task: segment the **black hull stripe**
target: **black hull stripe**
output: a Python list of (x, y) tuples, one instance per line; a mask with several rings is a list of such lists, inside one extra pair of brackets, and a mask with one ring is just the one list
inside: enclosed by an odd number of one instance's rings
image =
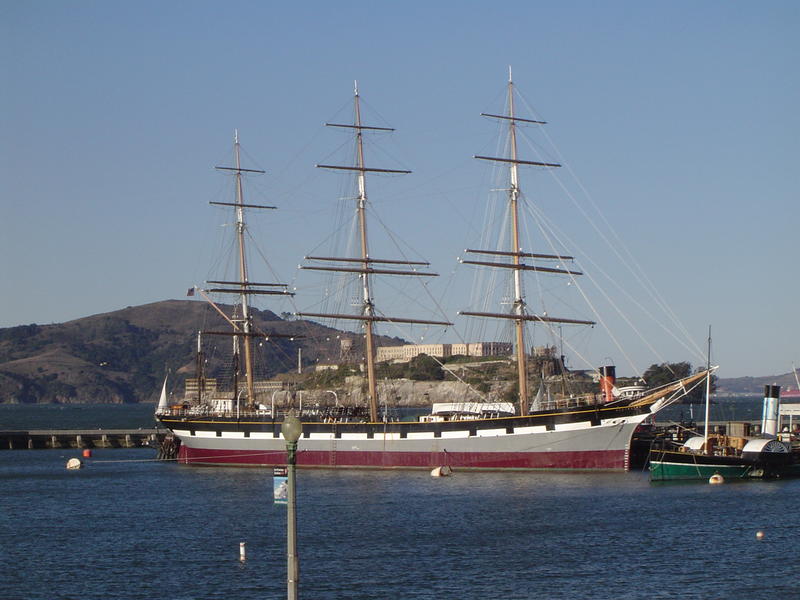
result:
[[(589, 423), (591, 427), (600, 426), (601, 420), (618, 419), (650, 412), (648, 407), (617, 407), (607, 408), (598, 407), (584, 410), (566, 410), (562, 412), (550, 412), (523, 416), (425, 423), (401, 421), (382, 423), (346, 422), (323, 423), (303, 420), (303, 434), (305, 438), (315, 433), (333, 433), (336, 439), (343, 434), (356, 433), (367, 434), (367, 438), (372, 438), (376, 434), (393, 433), (404, 439), (411, 433), (433, 433), (434, 437), (441, 437), (443, 433), (468, 430), (470, 436), (477, 435), (477, 431), (501, 429), (510, 434), (517, 428), (544, 427), (550, 432), (558, 426), (579, 423)], [(232, 432), (244, 432), (247, 438), (250, 432), (272, 433), (274, 437), (280, 437), (281, 420), (266, 419), (257, 422), (250, 417), (238, 420), (234, 417), (190, 416), (173, 416), (161, 415), (156, 418), (168, 429)]]

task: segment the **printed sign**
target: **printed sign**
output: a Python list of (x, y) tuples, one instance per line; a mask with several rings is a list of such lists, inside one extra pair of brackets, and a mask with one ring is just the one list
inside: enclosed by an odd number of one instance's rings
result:
[(288, 498), (287, 467), (273, 467), (273, 488), (274, 504), (287, 504)]

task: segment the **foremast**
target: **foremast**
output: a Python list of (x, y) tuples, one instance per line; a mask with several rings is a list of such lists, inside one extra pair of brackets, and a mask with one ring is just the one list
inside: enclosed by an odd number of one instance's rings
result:
[(527, 321), (595, 325), (593, 321), (568, 319), (532, 314), (527, 311), (522, 276), (524, 271), (533, 271), (574, 275), (581, 275), (578, 271), (528, 264), (522, 259), (553, 260), (561, 262), (574, 259), (570, 256), (527, 253), (522, 250), (520, 235), (519, 207), (521, 194), (518, 169), (519, 165), (529, 165), (556, 169), (561, 164), (523, 160), (518, 157), (517, 140), (517, 123), (544, 125), (546, 122), (518, 117), (515, 112), (513, 79), (509, 67), (507, 114), (503, 115), (480, 113), (483, 117), (499, 119), (507, 122), (509, 139), (510, 157), (473, 156), (477, 159), (507, 164), (509, 169), (508, 208), (511, 218), (511, 247), (508, 251), (492, 250), (466, 249), (468, 253), (510, 258), (510, 262), (498, 262), (461, 260), (462, 263), (497, 268), (511, 269), (513, 274), (513, 288), (514, 298), (511, 313), (497, 313), (462, 311), (458, 314), (479, 317), (509, 319), (513, 321), (515, 333), (515, 348), (519, 393), (519, 410), (521, 415), (527, 415), (529, 411), (527, 371), (527, 354), (525, 344), (525, 325)]
[[(378, 401), (375, 359), (374, 323), (385, 322), (410, 324), (453, 325), (449, 322), (388, 317), (377, 314), (372, 294), (371, 277), (375, 274), (409, 276), (437, 276), (436, 273), (421, 271), (415, 267), (429, 267), (429, 262), (382, 259), (370, 257), (367, 230), (367, 211), (368, 201), (366, 179), (367, 173), (408, 174), (407, 170), (366, 167), (363, 143), (363, 133), (371, 131), (394, 131), (393, 128), (364, 125), (361, 120), (360, 98), (357, 82), (354, 89), (354, 120), (353, 124), (325, 123), (328, 127), (352, 129), (355, 135), (356, 157), (355, 166), (316, 164), (318, 168), (349, 171), (355, 172), (357, 179), (356, 216), (358, 227), (360, 254), (359, 258), (306, 256), (305, 260), (338, 263), (342, 266), (307, 265), (300, 268), (322, 271), (353, 273), (358, 275), (361, 288), (361, 304), (359, 314), (297, 313), (300, 317), (315, 317), (358, 320), (363, 324), (365, 340), (365, 355), (368, 386), (368, 398), (371, 421), (378, 422)], [(376, 268), (376, 265), (407, 265), (410, 270), (387, 267)]]
[[(273, 210), (278, 207), (244, 203), (243, 176), (248, 173), (257, 174), (265, 174), (263, 170), (242, 168), (241, 163), (239, 137), (237, 129), (234, 134), (234, 167), (216, 166), (217, 170), (233, 172), (235, 180), (235, 202), (209, 202), (213, 205), (233, 207), (235, 215), (238, 279), (233, 281), (209, 280), (207, 284), (223, 285), (230, 287), (210, 288), (204, 291), (237, 295), (241, 306), (241, 316), (229, 317), (217, 306), (206, 298), (231, 326), (232, 331), (203, 331), (207, 335), (228, 335), (233, 337), (234, 373), (234, 394), (237, 401), (240, 393), (238, 379), (240, 364), (239, 356), (243, 353), (244, 357), (246, 405), (251, 408), (255, 402), (254, 366), (252, 344), (252, 338), (263, 335), (254, 331), (249, 299), (250, 295), (293, 295), (288, 289), (287, 284), (250, 282), (249, 277), (245, 239), (247, 227), (245, 219), (245, 209), (266, 209)], [(198, 338), (198, 354), (200, 351), (200, 342)]]

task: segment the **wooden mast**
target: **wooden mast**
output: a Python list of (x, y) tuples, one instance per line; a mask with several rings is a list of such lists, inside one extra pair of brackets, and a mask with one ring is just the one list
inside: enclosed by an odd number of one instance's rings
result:
[[(365, 265), (369, 256), (367, 236), (366, 209), (367, 196), (363, 144), (363, 135), (361, 127), (360, 100), (356, 81), (354, 92), (354, 99), (358, 177), (357, 213), (359, 226), (361, 258)], [(366, 320), (364, 324), (365, 332), (365, 345), (368, 379), (368, 389), (371, 421), (377, 420), (377, 384), (375, 374), (375, 354), (373, 332), (373, 324), (372, 320)], [(371, 294), (370, 274), (366, 272), (360, 275), (362, 283), (362, 295), (363, 315), (369, 317), (374, 316), (374, 305)]]
[[(572, 260), (572, 256), (565, 256), (523, 252), (520, 239), (519, 204), (521, 193), (518, 170), (518, 165), (528, 165), (544, 167), (560, 167), (561, 164), (521, 160), (518, 156), (516, 133), (517, 123), (545, 124), (545, 122), (517, 117), (515, 113), (513, 79), (509, 68), (507, 115), (481, 113), (481, 116), (500, 119), (508, 122), (509, 132), (510, 157), (495, 157), (474, 155), (474, 158), (508, 164), (510, 184), (508, 191), (509, 209), (511, 216), (511, 247), (509, 251), (467, 249), (466, 252), (511, 258), (510, 262), (498, 262), (461, 260), (462, 263), (499, 268), (511, 269), (513, 273), (514, 300), (511, 313), (496, 313), (463, 311), (459, 314), (470, 316), (509, 319), (514, 321), (517, 370), (519, 393), (519, 415), (527, 415), (529, 411), (527, 374), (527, 355), (524, 337), (525, 322), (536, 321), (544, 323), (561, 323), (595, 325), (593, 321), (560, 318), (527, 313), (522, 278), (523, 271), (533, 271), (573, 275), (580, 275), (580, 272), (563, 268), (560, 263), (564, 261)], [(523, 261), (524, 258), (544, 260), (555, 260), (559, 262), (559, 268), (528, 264)]]
[[(244, 233), (245, 229), (243, 199), (242, 177), (238, 131), (236, 129), (234, 144), (236, 169), (235, 173), (236, 187), (236, 226), (239, 255), (239, 276), (242, 293), (240, 294), (242, 310), (242, 327), (244, 334), (243, 338), (245, 365), (245, 372), (247, 396), (247, 405), (251, 406), (254, 402), (255, 398), (253, 376), (252, 346), (250, 336), (252, 332), (252, 322), (249, 309), (249, 302), (247, 293), (248, 277), (247, 261), (246, 261)], [(234, 342), (238, 342), (238, 336), (234, 338)], [(234, 391), (238, 396), (238, 388)]]
[(202, 333), (198, 331), (197, 338), (196, 363), (197, 395), (197, 403), (201, 404), (203, 400), (203, 394), (205, 386), (205, 372), (204, 363), (205, 361), (202, 349)]
[[(412, 171), (366, 167), (363, 144), (363, 131), (393, 131), (392, 128), (368, 126), (361, 124), (360, 98), (356, 81), (354, 92), (354, 124), (325, 123), (325, 126), (347, 128), (355, 130), (356, 158), (356, 166), (345, 166), (318, 164), (316, 167), (357, 172), (358, 193), (356, 200), (356, 212), (359, 234), (360, 256), (356, 258), (322, 257), (306, 256), (306, 260), (344, 263), (344, 266), (321, 266), (317, 265), (301, 266), (302, 269), (354, 273), (358, 274), (361, 285), (361, 309), (359, 315), (311, 313), (296, 313), (302, 317), (321, 317), (351, 319), (363, 321), (365, 336), (365, 347), (368, 388), (368, 399), (371, 421), (378, 422), (377, 380), (375, 370), (375, 360), (374, 323), (381, 322), (453, 325), (449, 322), (422, 320), (381, 316), (376, 313), (371, 287), (371, 276), (375, 274), (400, 275), (433, 276), (438, 274), (418, 271), (412, 267), (418, 266), (429, 266), (427, 262), (407, 261), (371, 258), (369, 252), (366, 209), (368, 201), (365, 175), (369, 172), (407, 174)], [(408, 265), (410, 270), (399, 270), (395, 268), (376, 268), (372, 265)]]
[[(514, 119), (514, 106), (513, 85), (510, 66), (509, 69), (508, 94), (509, 129), (512, 162), (510, 166), (510, 184), (509, 195), (510, 209), (512, 216), (512, 240), (513, 264), (517, 267), (522, 263), (519, 254), (521, 252), (518, 215), (519, 182), (518, 177), (516, 130)], [(524, 339), (524, 321), (518, 318), (514, 323), (515, 329), (520, 407), (520, 415), (528, 415), (527, 354)], [(518, 316), (525, 316), (525, 303), (522, 289), (521, 270), (516, 267), (513, 271), (515, 296), (513, 305), (514, 313)]]
[[(245, 232), (247, 228), (244, 213), (246, 208), (274, 209), (277, 207), (244, 203), (243, 174), (247, 173), (264, 174), (264, 170), (248, 169), (241, 167), (239, 135), (236, 129), (234, 136), (234, 167), (215, 167), (219, 170), (234, 172), (236, 196), (234, 202), (209, 202), (213, 205), (233, 207), (235, 211), (236, 235), (238, 254), (238, 281), (207, 281), (207, 283), (232, 287), (211, 288), (204, 291), (239, 295), (242, 309), (241, 319), (230, 318), (218, 307), (206, 297), (202, 289), (202, 294), (229, 323), (234, 331), (229, 332), (215, 331), (204, 331), (205, 335), (233, 335), (234, 357), (234, 401), (238, 399), (239, 390), (238, 377), (240, 343), (243, 348), (244, 358), (246, 401), (247, 407), (252, 407), (255, 402), (255, 393), (252, 342), (253, 337), (268, 336), (254, 331), (249, 304), (249, 295), (293, 295), (287, 288), (287, 284), (250, 282), (249, 277), (245, 244)], [(274, 337), (290, 337), (288, 336), (270, 334)]]

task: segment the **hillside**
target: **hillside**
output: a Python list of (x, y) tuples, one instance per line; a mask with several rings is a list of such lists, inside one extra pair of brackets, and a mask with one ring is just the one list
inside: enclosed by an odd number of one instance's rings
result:
[[(79, 319), (61, 324), (29, 325), (0, 329), (0, 403), (126, 403), (156, 400), (166, 370), (191, 376), (194, 370), (196, 331), (201, 328), (225, 329), (223, 321), (205, 302), (190, 300), (169, 300), (120, 310)], [(270, 370), (264, 374), (268, 377), (297, 367), (297, 348), (301, 348), (304, 365), (335, 360), (339, 355), (339, 337), (354, 337), (354, 351), (359, 350), (359, 341), (354, 335), (307, 321), (282, 319), (271, 312), (253, 309), (254, 324), (259, 331), (303, 337), (295, 340), (279, 339), (264, 346), (263, 351)], [(393, 344), (404, 342), (391, 338), (382, 338), (380, 343)]]
[[(29, 325), (0, 329), (0, 403), (129, 403), (156, 400), (167, 368), (174, 374), (171, 386), (173, 390), (182, 389), (184, 377), (193, 377), (195, 370), (195, 337), (198, 329), (227, 329), (219, 315), (204, 302), (192, 300), (169, 300), (120, 310), (79, 319), (61, 324)], [(253, 309), (255, 327), (260, 331), (302, 337), (298, 339), (276, 339), (258, 348), (269, 368), (261, 375), (268, 377), (296, 370), (298, 349), (302, 349), (302, 359), (305, 366), (339, 360), (339, 341), (342, 337), (353, 339), (353, 355), (363, 354), (361, 337), (307, 321), (283, 319), (271, 312)], [(718, 379), (717, 392), (723, 395), (762, 394), (764, 384), (779, 384), (784, 389), (797, 387), (791, 372), (780, 375)], [(379, 346), (406, 343), (396, 338), (379, 337)], [(382, 377), (395, 378), (403, 376), (388, 371)], [(208, 357), (209, 364), (221, 362), (219, 357)]]
[(780, 385), (782, 390), (796, 390), (798, 387), (794, 376), (791, 372), (785, 374), (754, 377), (750, 376), (735, 378), (719, 379), (717, 389), (718, 393), (734, 395), (747, 394), (763, 395), (765, 385), (775, 384)]

